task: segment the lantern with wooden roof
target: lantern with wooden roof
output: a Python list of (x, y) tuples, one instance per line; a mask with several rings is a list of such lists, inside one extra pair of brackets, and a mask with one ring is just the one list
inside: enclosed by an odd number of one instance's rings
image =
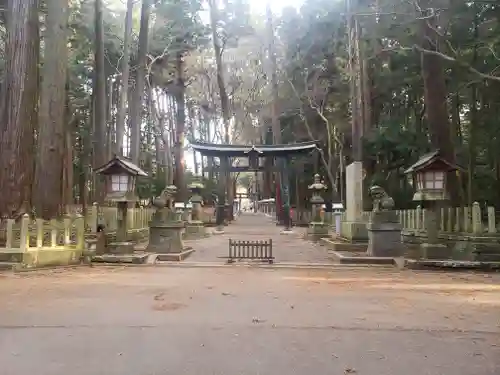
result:
[(98, 174), (105, 176), (106, 196), (106, 200), (113, 202), (133, 202), (137, 201), (137, 197), (135, 193), (136, 180), (138, 176), (147, 177), (147, 173), (135, 164), (126, 158), (115, 155), (109, 162), (94, 171)]
[(423, 156), (415, 163), (407, 169), (404, 173), (408, 176), (408, 180), (411, 185), (415, 187), (414, 201), (428, 201), (445, 200), (448, 198), (447, 194), (446, 177), (449, 172), (456, 172), (462, 168), (448, 161), (441, 156), (439, 151), (434, 151)]

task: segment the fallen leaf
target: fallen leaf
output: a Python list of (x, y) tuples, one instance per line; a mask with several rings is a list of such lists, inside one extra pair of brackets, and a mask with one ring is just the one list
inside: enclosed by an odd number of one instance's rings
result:
[(253, 318), (252, 321), (254, 323), (262, 323), (266, 321), (264, 320), (262, 320), (258, 318)]
[(154, 296), (154, 300), (158, 301), (163, 300), (164, 300), (164, 293), (160, 293), (160, 294)]

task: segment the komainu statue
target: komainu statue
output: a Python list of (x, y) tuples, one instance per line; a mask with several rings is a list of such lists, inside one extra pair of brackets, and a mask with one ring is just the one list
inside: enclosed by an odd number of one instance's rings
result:
[(382, 187), (375, 185), (370, 188), (369, 193), (373, 201), (373, 212), (386, 211), (391, 211), (394, 207), (394, 201), (392, 197), (390, 197)]

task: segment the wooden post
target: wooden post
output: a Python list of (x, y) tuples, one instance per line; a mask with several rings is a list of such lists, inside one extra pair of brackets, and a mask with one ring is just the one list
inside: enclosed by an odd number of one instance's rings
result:
[(453, 221), (453, 208), (449, 207), (448, 210), (446, 230), (447, 232), (451, 233), (452, 231), (453, 225), (452, 227)]
[(94, 202), (91, 208), (91, 214), (90, 225), (91, 233), (95, 233), (97, 232), (98, 218), (98, 203), (96, 202)]
[(58, 224), (56, 220), (55, 219), (51, 219), (50, 221), (51, 235), (51, 245), (49, 246), (53, 247), (57, 246), (57, 238), (58, 232), (57, 228)]
[(461, 222), (460, 208), (456, 207), (458, 208), (455, 208), (455, 220), (454, 231), (457, 233), (459, 233), (461, 228), (460, 222)]
[(496, 226), (495, 207), (488, 207), (487, 211), (488, 213), (488, 233), (497, 233)]
[(43, 233), (44, 220), (42, 219), (36, 219), (36, 226), (37, 232), (36, 241), (36, 245), (39, 249), (40, 248), (43, 246), (43, 242), (44, 232)]
[(421, 229), (423, 229), (423, 224), (422, 209), (420, 205), (418, 205), (416, 209), (416, 219), (415, 228), (417, 231)]
[(67, 216), (63, 219), (64, 229), (64, 245), (65, 247), (71, 245), (71, 220), (69, 216)]
[(470, 208), (468, 207), (464, 207), (463, 216), (464, 224), (463, 229), (465, 233), (467, 233), (469, 232), (471, 228), (470, 213)]
[(78, 250), (82, 250), (82, 252), (85, 248), (85, 238), (84, 240), (85, 232), (85, 226), (83, 217), (79, 214), (77, 214), (76, 217), (75, 221), (76, 227), (76, 249)]
[(22, 252), (26, 252), (28, 251), (30, 246), (29, 242), (30, 238), (29, 227), (29, 223), (30, 219), (28, 214), (24, 214), (22, 218), (21, 224), (20, 239), (20, 251)]
[(6, 247), (7, 249), (11, 249), (13, 246), (13, 228), (15, 220), (13, 219), (7, 219), (6, 232)]
[(474, 234), (479, 234), (483, 232), (483, 227), (482, 223), (481, 210), (480, 206), (478, 202), (474, 202), (472, 208), (472, 230)]

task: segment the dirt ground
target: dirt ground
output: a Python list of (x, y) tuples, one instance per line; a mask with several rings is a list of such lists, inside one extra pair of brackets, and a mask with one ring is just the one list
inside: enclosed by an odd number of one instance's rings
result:
[(411, 271), (340, 269), (328, 271), (241, 268), (229, 266), (224, 268), (120, 267), (101, 267), (0, 275), (0, 375), (88, 375), (212, 374), (217, 375), (296, 374), (424, 375), (500, 375), (500, 275), (481, 275), (457, 273), (415, 273)]

